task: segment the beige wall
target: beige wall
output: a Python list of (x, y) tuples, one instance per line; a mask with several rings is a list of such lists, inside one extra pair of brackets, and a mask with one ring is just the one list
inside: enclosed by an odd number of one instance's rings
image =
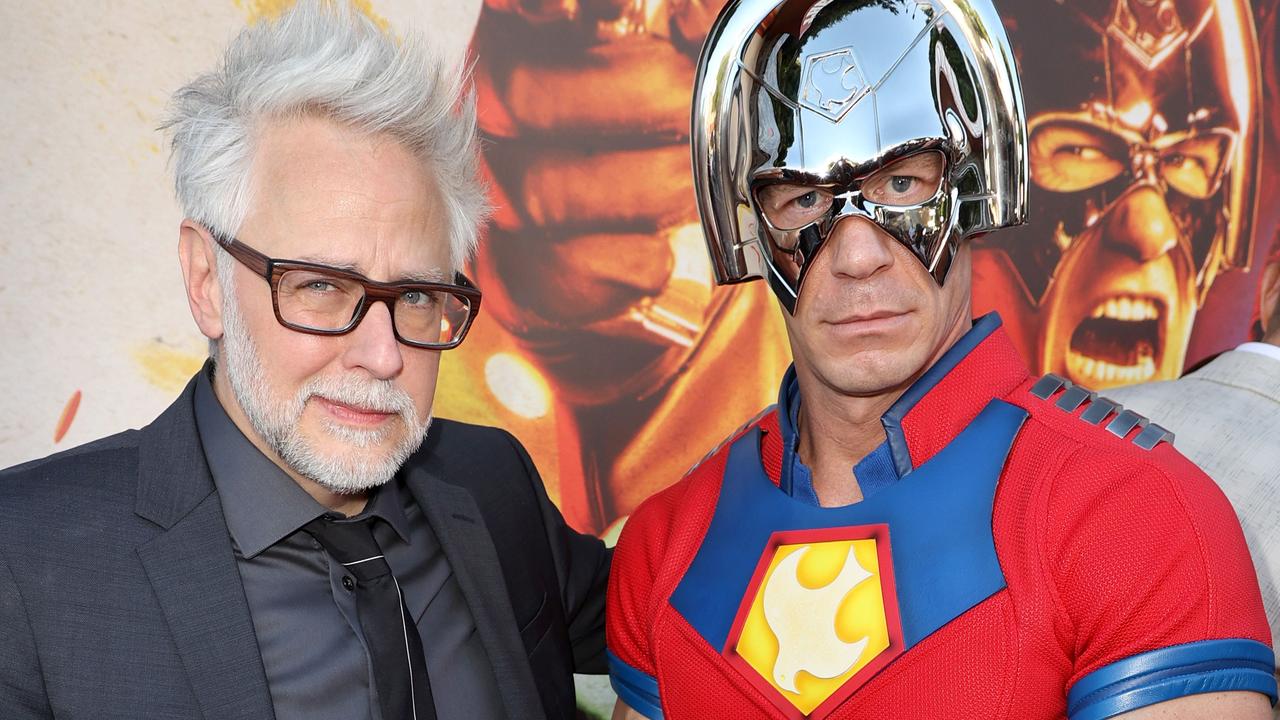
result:
[[(148, 0), (60, 3), (0, 1), (0, 337), (0, 377), (5, 386), (0, 406), (0, 468), (148, 422), (172, 400), (206, 352), (187, 309), (175, 255), (179, 217), (168, 174), (166, 137), (156, 130), (169, 94), (194, 75), (213, 66), (222, 47), (243, 25), (280, 5), (280, 0), (204, 0), (196, 3)], [(454, 52), (464, 52), (479, 10), (479, 0), (373, 0), (363, 5), (398, 31), (414, 27)], [(65, 406), (78, 390), (83, 396), (66, 435), (55, 445), (54, 434)]]

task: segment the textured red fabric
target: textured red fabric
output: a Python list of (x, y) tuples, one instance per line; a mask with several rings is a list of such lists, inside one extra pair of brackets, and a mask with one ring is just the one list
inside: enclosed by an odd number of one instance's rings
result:
[[(1270, 637), (1252, 565), (1234, 511), (1213, 482), (1166, 443), (1149, 452), (1077, 417), (1030, 393), (1033, 380), (1002, 330), (997, 330), (976, 348), (906, 415), (902, 424), (914, 465), (935, 455), (995, 397), (1022, 407), (1030, 414), (1013, 445), (997, 488), (992, 520), (993, 537), (1008, 587), (962, 614), (890, 663), (829, 716), (833, 718), (1056, 718), (1065, 716), (1067, 691), (1076, 680), (1111, 663), (1148, 650), (1207, 639), (1246, 638), (1269, 644)], [(785, 717), (667, 602), (694, 557), (712, 517), (725, 465), (727, 445), (675, 485), (649, 499), (628, 522), (615, 554), (607, 618), (609, 648), (628, 664), (658, 679), (666, 718)], [(776, 413), (761, 419), (763, 464), (776, 481), (782, 455)]]
[[(606, 611), (606, 640), (611, 652), (629, 665), (650, 675), (655, 675), (654, 648), (663, 640), (656, 628), (663, 606), (692, 561), (711, 521), (725, 468), (726, 454), (723, 447), (697, 466), (681, 481), (652, 496), (641, 505), (624, 526), (612, 560)], [(611, 622), (611, 618), (626, 619), (621, 622)]]

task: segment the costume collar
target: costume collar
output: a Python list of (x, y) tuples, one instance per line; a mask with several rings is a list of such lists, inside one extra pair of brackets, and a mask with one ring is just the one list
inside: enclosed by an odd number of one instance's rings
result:
[[(994, 312), (983, 316), (932, 366), (921, 375), (881, 417), (886, 436), (886, 447), (878, 449), (862, 462), (886, 452), (898, 477), (903, 477), (945, 447), (985, 406), (991, 398), (1004, 396), (1028, 378), (1030, 372), (1003, 329), (1000, 317)], [(779, 486), (790, 492), (796, 438), (794, 412), (799, 406), (799, 388), (793, 365), (784, 377), (780, 391), (777, 416), (782, 458)], [(766, 433), (764, 442), (770, 442), (771, 433)]]
[[(799, 385), (793, 365), (785, 374), (779, 396), (778, 424), (783, 438), (782, 456), (778, 484), (783, 491), (794, 497), (816, 506), (820, 504), (813, 482), (811, 472), (798, 455), (798, 415), (800, 404)], [(857, 463), (851, 470), (851, 475), (855, 477), (864, 499), (896, 483), (900, 476), (893, 464), (888, 443), (881, 443), (878, 447)]]

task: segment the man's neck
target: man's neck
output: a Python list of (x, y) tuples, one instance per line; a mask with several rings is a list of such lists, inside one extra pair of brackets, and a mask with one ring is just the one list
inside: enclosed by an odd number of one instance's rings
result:
[(824, 388), (816, 392), (807, 392), (801, 380), (801, 403), (798, 415), (799, 453), (801, 460), (809, 467), (815, 492), (821, 505), (829, 507), (851, 504), (863, 500), (861, 488), (852, 468), (885, 440), (881, 417), (904, 391), (905, 387), (892, 392), (871, 397), (847, 397)]
[(947, 338), (924, 365), (904, 382), (873, 395), (847, 395), (821, 382), (814, 374), (802, 371), (797, 364), (797, 379), (802, 399), (798, 415), (799, 453), (801, 460), (809, 467), (820, 504), (827, 507), (847, 505), (861, 501), (864, 494), (852, 468), (887, 439), (881, 418), (918, 378), (930, 369), (972, 326), (972, 321), (956, 323)]
[(245, 437), (265, 456), (282, 470), (310, 496), (324, 507), (348, 517), (359, 514), (364, 508), (368, 499), (368, 493), (348, 494), (339, 494), (328, 490), (295, 470), (278, 455), (253, 428), (223, 373), (215, 370), (213, 384), (214, 394), (231, 420)]

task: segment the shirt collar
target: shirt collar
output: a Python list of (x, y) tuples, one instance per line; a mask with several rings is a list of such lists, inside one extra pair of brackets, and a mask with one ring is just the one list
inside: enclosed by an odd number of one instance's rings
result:
[(1280, 361), (1280, 346), (1262, 342), (1246, 342), (1236, 347), (1236, 351), (1250, 352), (1266, 356), (1276, 360)]
[[(232, 540), (245, 558), (252, 558), (296, 531), (308, 522), (326, 513), (327, 509), (310, 496), (282, 469), (260, 451), (235, 425), (214, 393), (211, 380), (212, 364), (207, 364), (196, 379), (194, 402), (197, 428)], [(374, 491), (362, 516), (371, 515), (383, 518), (407, 544), (409, 536), (408, 525), (403, 506), (405, 496), (398, 487), (398, 477)]]
[[(1004, 331), (1000, 317), (994, 311), (976, 320), (971, 328), (904, 392), (881, 418), (886, 435), (887, 454), (898, 477), (903, 477), (944, 447), (994, 398), (1006, 395), (1029, 377), (1029, 371)], [(785, 375), (780, 389), (777, 415), (782, 445), (781, 488), (789, 492), (797, 438), (795, 430), (800, 394), (793, 366)]]
[(372, 491), (366, 509), (356, 517), (374, 516), (380, 518), (390, 525), (404, 543), (410, 544), (410, 528), (406, 513), (406, 503), (414, 501), (402, 486), (404, 474), (398, 473), (393, 479)]

